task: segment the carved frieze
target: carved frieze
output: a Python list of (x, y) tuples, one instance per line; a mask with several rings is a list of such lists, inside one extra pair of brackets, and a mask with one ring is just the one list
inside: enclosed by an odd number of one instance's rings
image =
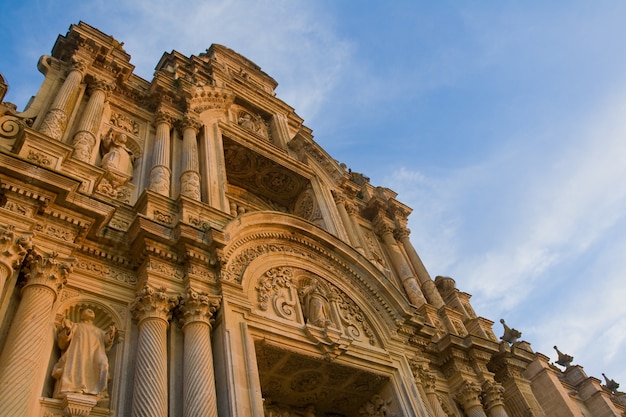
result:
[(89, 275), (93, 275), (98, 278), (110, 280), (117, 282), (131, 285), (135, 285), (137, 281), (135, 274), (97, 262), (85, 259), (79, 259), (76, 264), (75, 268), (89, 273)]

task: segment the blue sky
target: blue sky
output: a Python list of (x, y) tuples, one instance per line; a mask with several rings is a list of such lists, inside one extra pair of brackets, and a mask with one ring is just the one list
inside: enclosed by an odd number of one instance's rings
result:
[(494, 321), (496, 334), (501, 335), (500, 317), (519, 330), (534, 349), (556, 359), (553, 345), (572, 355), (588, 374), (601, 378), (602, 372), (624, 385), (626, 381), (626, 29), (626, 1), (507, 1), (473, 2), (451, 1), (233, 1), (30, 1), (5, 1), (0, 26), (0, 70), (11, 86), (7, 98), (21, 109), (43, 80), (35, 66), (40, 55), (49, 54), (57, 36), (81, 20), (124, 42), (138, 75), (149, 80), (161, 55), (174, 49), (186, 55), (198, 54), (214, 43), (223, 44), (248, 57), (279, 82), (278, 96), (296, 109), (317, 140), (335, 159), (370, 177), (372, 184), (388, 187), (399, 193), (398, 199), (415, 209), (410, 219), (411, 239), (431, 274), (452, 276), (461, 290), (472, 294), (477, 313)]

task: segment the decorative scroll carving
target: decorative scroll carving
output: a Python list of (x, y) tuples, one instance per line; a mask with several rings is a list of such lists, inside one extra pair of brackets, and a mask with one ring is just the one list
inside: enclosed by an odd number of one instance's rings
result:
[(111, 125), (124, 131), (134, 136), (139, 136), (139, 124), (132, 119), (120, 113), (115, 113), (111, 115), (110, 122)]
[(132, 285), (136, 284), (136, 277), (134, 274), (112, 268), (108, 266), (101, 264), (84, 260), (79, 260), (76, 265), (76, 268), (82, 270), (87, 271), (92, 274), (95, 274), (100, 277)]
[(386, 400), (382, 398), (379, 394), (375, 394), (364, 406), (359, 409), (359, 414), (364, 417), (390, 417), (395, 416), (395, 413), (391, 413), (389, 409), (389, 405), (391, 404), (391, 400)]
[(350, 337), (357, 339), (361, 337), (360, 327), (372, 346), (375, 344), (375, 336), (365, 319), (365, 315), (362, 310), (358, 307), (354, 301), (336, 287), (332, 286), (331, 289), (334, 295), (333, 299), (337, 303), (340, 315), (341, 323)]
[(259, 307), (264, 311), (273, 306), (274, 312), (280, 317), (293, 320), (297, 319), (295, 310), (296, 302), (290, 298), (290, 290), (294, 288), (293, 277), (293, 270), (288, 267), (279, 267), (268, 270), (261, 279), (256, 288), (258, 293)]

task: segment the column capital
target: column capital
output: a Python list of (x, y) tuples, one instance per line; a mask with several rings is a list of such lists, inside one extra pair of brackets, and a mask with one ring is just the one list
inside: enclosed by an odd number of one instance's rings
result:
[(179, 122), (180, 127), (183, 132), (188, 129), (193, 129), (196, 134), (199, 130), (200, 130), (203, 125), (202, 122), (187, 112), (182, 119)]
[(432, 372), (430, 372), (429, 368), (424, 364), (416, 360), (411, 360), (410, 365), (412, 370), (415, 378), (419, 379), (419, 381), (427, 394), (431, 393), (435, 393), (436, 383), (436, 375)]
[(409, 228), (405, 227), (399, 227), (394, 230), (394, 236), (395, 236), (397, 240), (402, 240), (406, 238), (409, 238), (409, 236), (411, 232)]
[(174, 116), (162, 110), (158, 110), (154, 117), (154, 123), (155, 125), (166, 124), (170, 127), (174, 124), (174, 120), (175, 120)]
[(211, 326), (214, 320), (213, 318), (214, 314), (220, 306), (221, 297), (217, 296), (211, 296), (205, 293), (196, 291), (190, 288), (185, 295), (181, 303), (181, 310), (183, 317), (183, 327), (194, 322), (200, 322), (205, 323)]
[(167, 295), (165, 287), (153, 288), (146, 283), (136, 294), (136, 297), (131, 307), (134, 318), (140, 322), (145, 319), (152, 318), (160, 319), (166, 321), (170, 321), (172, 309), (178, 304), (178, 297), (174, 295)]
[(73, 71), (77, 71), (81, 73), (81, 76), (84, 76), (89, 66), (89, 64), (85, 58), (74, 56), (71, 60), (71, 64), (69, 67), (67, 72), (68, 74)]
[(504, 406), (504, 387), (496, 382), (490, 381), (485, 381), (482, 386), (483, 392), (483, 396), (485, 401), (486, 409), (488, 410), (496, 406)]
[(482, 407), (480, 398), (482, 393), (481, 389), (478, 385), (474, 383), (469, 381), (465, 381), (464, 383), (457, 391), (455, 398), (463, 407), (465, 410), (469, 410), (475, 407)]
[(346, 200), (346, 196), (341, 192), (336, 190), (331, 190), (331, 193), (334, 199), (336, 204), (345, 204)]
[(19, 267), (22, 263), (28, 252), (32, 247), (32, 242), (33, 233), (29, 231), (16, 231), (12, 224), (0, 229), (0, 265), (6, 269), (7, 269), (7, 277), (11, 275), (14, 269)]
[(107, 94), (114, 89), (114, 84), (112, 81), (99, 77), (94, 77), (88, 84), (88, 93), (92, 94), (97, 91), (102, 91)]
[(33, 286), (43, 286), (53, 291), (56, 296), (66, 283), (69, 275), (76, 260), (75, 258), (65, 258), (59, 257), (57, 252), (47, 253), (41, 252), (34, 248), (28, 254), (25, 259), (22, 271), (26, 282), (24, 289)]
[(394, 230), (394, 226), (391, 220), (385, 217), (383, 213), (379, 213), (374, 217), (373, 225), (377, 234), (382, 237), (387, 234), (393, 235)]

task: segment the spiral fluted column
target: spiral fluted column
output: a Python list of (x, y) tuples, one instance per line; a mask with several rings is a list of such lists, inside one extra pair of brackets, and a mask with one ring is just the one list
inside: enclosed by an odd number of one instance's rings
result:
[(61, 139), (67, 127), (68, 117), (75, 103), (79, 85), (82, 81), (86, 66), (84, 62), (76, 60), (72, 63), (65, 80), (54, 100), (44, 119), (40, 128), (41, 132), (57, 140)]
[(213, 359), (210, 334), (212, 316), (219, 306), (219, 298), (212, 298), (205, 294), (199, 293), (190, 289), (185, 297), (182, 311), (184, 318), (183, 330), (184, 334), (184, 357), (183, 372), (184, 376), (183, 397), (183, 416), (188, 417), (202, 416), (209, 417), (218, 417), (217, 410)]
[(412, 369), (414, 374), (420, 378), (415, 381), (421, 384), (426, 394), (427, 404), (427, 411), (435, 417), (448, 417), (447, 415), (441, 406), (439, 399), (436, 393), (436, 378), (435, 374), (429, 371), (426, 366), (416, 363), (412, 363)]
[(85, 162), (92, 162), (94, 154), (93, 151), (97, 144), (97, 133), (101, 120), (107, 93), (110, 87), (105, 81), (99, 80), (89, 86), (91, 94), (78, 125), (78, 129), (73, 138), (72, 145), (74, 148), (73, 157)]
[(51, 310), (59, 291), (64, 285), (71, 270), (74, 258), (58, 258), (57, 253), (45, 254), (31, 250), (24, 261), (23, 273), (27, 281), (22, 291), (22, 297), (8, 335), (0, 360), (0, 417), (29, 417), (33, 415), (33, 409), (41, 392), (41, 387), (38, 383), (41, 368), (45, 366), (44, 354), (49, 354), (53, 344), (49, 330)]
[(411, 242), (409, 238), (410, 231), (407, 227), (396, 229), (396, 236), (403, 246), (415, 270), (425, 296), (429, 303), (438, 309), (444, 305), (443, 299), (437, 289), (435, 284), (432, 280)]
[(393, 234), (394, 228), (390, 220), (385, 219), (382, 214), (376, 216), (374, 224), (377, 232), (382, 239), (391, 257), (393, 266), (401, 280), (406, 293), (411, 303), (416, 306), (419, 307), (427, 302), (420, 288), (418, 281), (414, 276), (406, 260), (398, 247)]
[(146, 285), (138, 292), (132, 308), (133, 313), (138, 322), (139, 329), (136, 356), (136, 364), (131, 417), (167, 417), (168, 413), (167, 354), (167, 330), (172, 309), (177, 303), (177, 299), (167, 295), (164, 288), (155, 289)]
[(165, 196), (169, 196), (170, 192), (171, 179), (170, 156), (170, 132), (172, 124), (172, 117), (165, 113), (159, 112), (156, 117), (155, 121), (156, 127), (156, 134), (152, 159), (152, 167), (150, 173), (150, 182), (149, 189)]
[(183, 134), (183, 146), (180, 183), (181, 195), (200, 201), (201, 199), (201, 193), (198, 150), (197, 139), (197, 134), (201, 126), (201, 122), (187, 116), (182, 120)]

